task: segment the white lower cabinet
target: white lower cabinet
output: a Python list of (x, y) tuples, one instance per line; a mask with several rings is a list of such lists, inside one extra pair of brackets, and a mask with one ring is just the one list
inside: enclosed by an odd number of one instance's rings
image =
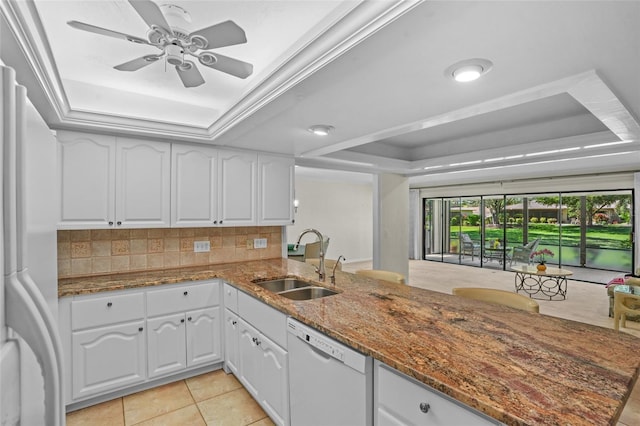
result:
[(221, 349), (219, 307), (216, 307), (189, 312), (169, 315), (147, 320), (149, 374), (150, 378), (164, 375), (198, 365), (221, 360)]
[(376, 360), (374, 364), (374, 414), (376, 426), (398, 425), (415, 425), (420, 424), (440, 426), (445, 425), (451, 426), (468, 425), (497, 425), (501, 423), (429, 387)]
[(219, 302), (220, 298), (220, 287), (218, 282), (212, 282), (181, 286), (173, 286), (147, 292), (147, 315), (159, 315), (147, 319), (149, 378), (161, 376), (199, 365), (218, 361), (222, 361), (221, 323)]
[(186, 345), (187, 367), (191, 367), (216, 361), (222, 361), (223, 357), (222, 348), (221, 323), (221, 315), (219, 306), (210, 308), (192, 311), (186, 313)]
[(239, 380), (245, 387), (250, 394), (256, 399), (258, 399), (259, 388), (264, 387), (260, 385), (261, 376), (261, 370), (262, 356), (259, 351), (257, 343), (260, 333), (253, 327), (240, 318), (239, 323)]
[(174, 314), (147, 320), (148, 358), (149, 362), (148, 369), (150, 378), (159, 376), (182, 370), (186, 367), (186, 352), (185, 347), (186, 335), (186, 331), (184, 314)]
[[(225, 364), (227, 371), (232, 373), (238, 377), (239, 373), (239, 320), (237, 314), (233, 313), (229, 309), (225, 309), (224, 329), (225, 339)], [(228, 286), (226, 283), (225, 288)]]
[(144, 328), (144, 320), (130, 323), (76, 332), (72, 335), (73, 377), (72, 390), (74, 399), (81, 398), (102, 393), (142, 382), (146, 379), (146, 350)]
[(288, 357), (287, 352), (242, 319), (239, 319), (239, 358), (240, 362), (239, 369), (239, 379), (248, 391), (260, 404), (275, 423), (281, 425), (288, 424)]
[[(278, 343), (283, 341), (281, 336), (286, 336), (286, 315), (225, 283), (225, 300), (237, 301), (237, 314), (229, 309), (225, 309), (225, 359), (227, 370), (233, 372), (246, 389), (258, 402), (276, 425), (289, 425), (289, 393), (288, 370), (288, 354), (286, 350), (286, 338), (282, 345)], [(235, 303), (229, 306), (236, 309)]]
[(69, 360), (64, 360), (71, 373), (66, 376), (67, 404), (78, 402), (149, 381), (159, 377), (180, 373), (188, 369), (223, 362), (221, 290), (219, 281), (215, 280), (195, 283), (166, 285), (140, 290), (114, 291), (61, 299), (59, 306), (61, 320), (60, 333)]
[(284, 425), (289, 423), (289, 406), (288, 353), (283, 349), (262, 334), (258, 337), (258, 346), (261, 350), (259, 352), (262, 358), (260, 364), (262, 374), (260, 392), (258, 396), (258, 400), (276, 424)]

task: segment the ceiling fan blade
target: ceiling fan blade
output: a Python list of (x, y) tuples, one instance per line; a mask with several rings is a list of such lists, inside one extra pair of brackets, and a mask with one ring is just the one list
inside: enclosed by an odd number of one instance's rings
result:
[(155, 62), (160, 59), (163, 55), (145, 55), (145, 56), (138, 58), (132, 60), (113, 67), (120, 71), (135, 71), (140, 69)]
[(210, 49), (233, 45), (245, 43), (247, 42), (246, 36), (244, 30), (232, 21), (228, 20), (196, 31), (191, 34), (191, 36), (197, 35), (203, 37), (207, 40), (207, 45), (201, 48), (204, 49)]
[(161, 10), (156, 4), (149, 0), (129, 0), (129, 2), (146, 23), (151, 27), (156, 26), (162, 28), (169, 34), (173, 34), (171, 28)]
[(112, 37), (126, 40), (137, 43), (151, 45), (147, 40), (137, 37), (115, 31), (92, 25), (72, 20), (67, 22), (68, 25), (74, 28), (98, 34)]
[[(204, 65), (222, 72), (244, 79), (251, 75), (253, 71), (253, 65), (239, 60), (215, 53), (215, 54), (207, 52), (205, 55), (199, 57), (201, 63)], [(205, 59), (210, 57), (214, 57), (216, 61), (211, 61), (211, 63)]]
[(205, 83), (205, 81), (194, 63), (190, 61), (185, 61), (183, 65), (176, 65), (175, 67), (177, 71), (179, 76), (183, 83), (185, 87), (196, 87), (201, 85)]

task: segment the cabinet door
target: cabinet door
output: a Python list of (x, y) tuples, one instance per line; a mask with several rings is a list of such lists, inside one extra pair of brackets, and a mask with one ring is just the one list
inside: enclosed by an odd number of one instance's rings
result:
[(115, 137), (96, 135), (86, 135), (79, 133), (61, 131), (58, 135), (58, 160), (60, 209), (58, 227), (62, 229), (71, 229), (106, 228), (113, 225), (115, 213), (114, 209), (115, 191), (114, 179), (115, 175)]
[(149, 377), (151, 378), (182, 370), (187, 366), (186, 360), (185, 341), (185, 315), (182, 313), (164, 316), (147, 320), (148, 356), (148, 365)]
[(495, 425), (500, 424), (497, 420), (491, 419), (451, 398), (403, 374), (376, 360), (375, 364), (374, 389), (374, 408), (375, 424), (379, 426), (427, 424), (432, 425)]
[(248, 391), (254, 398), (258, 399), (258, 390), (260, 386), (261, 368), (261, 354), (257, 347), (257, 343), (259, 334), (257, 330), (241, 319), (238, 320), (239, 331), (239, 376), (238, 378)]
[(118, 138), (116, 148), (116, 225), (123, 227), (137, 228), (152, 227), (170, 227), (170, 144), (137, 140), (124, 138)]
[(171, 177), (172, 181), (171, 220), (172, 226), (179, 227), (196, 226), (201, 227), (217, 225), (217, 199), (218, 195), (217, 186), (217, 170), (218, 154), (216, 149), (172, 144), (172, 166)]
[(285, 351), (265, 336), (260, 334), (257, 344), (260, 349), (262, 380), (258, 395), (262, 405), (275, 423), (282, 425), (288, 424), (289, 410), (288, 363), (287, 351)]
[(146, 380), (146, 350), (144, 327), (144, 321), (139, 321), (126, 324), (72, 333), (72, 355), (73, 377), (72, 392), (75, 399), (124, 387)]
[(239, 333), (238, 316), (229, 310), (225, 309), (225, 362), (228, 369), (237, 376), (239, 376)]
[(220, 184), (219, 223), (226, 226), (247, 225), (256, 225), (256, 184), (257, 154), (240, 152), (220, 151), (220, 165), (219, 178)]
[(221, 341), (221, 334), (220, 307), (218, 307), (204, 309), (187, 312), (187, 327), (186, 342), (187, 364), (188, 367), (222, 360)]
[(289, 225), (293, 223), (294, 174), (294, 159), (290, 157), (283, 157), (264, 155), (259, 155), (258, 161), (259, 177), (259, 214), (258, 218), (259, 224), (266, 225)]

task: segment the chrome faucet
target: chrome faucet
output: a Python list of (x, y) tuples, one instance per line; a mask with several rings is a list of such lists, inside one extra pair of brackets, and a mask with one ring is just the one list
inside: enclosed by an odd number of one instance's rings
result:
[(301, 240), (304, 235), (308, 233), (315, 233), (320, 241), (319, 266), (316, 270), (319, 276), (319, 281), (325, 281), (325, 275), (326, 277), (324, 262), (324, 255), (325, 257), (324, 248), (324, 240), (322, 234), (318, 230), (314, 229), (306, 229), (301, 232), (295, 245), (295, 249), (297, 250)]
[(337, 260), (333, 267), (332, 274), (330, 278), (331, 284), (333, 284), (335, 287), (335, 273), (336, 269), (339, 264), (341, 259), (343, 260), (343, 261), (347, 259), (342, 255), (340, 255)]

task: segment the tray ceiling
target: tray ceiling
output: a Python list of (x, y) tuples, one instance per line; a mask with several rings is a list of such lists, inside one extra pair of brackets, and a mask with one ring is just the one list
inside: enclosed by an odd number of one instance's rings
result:
[[(3, 2), (1, 8), (15, 42), (3, 42), (2, 60), (18, 69), (34, 103), (52, 128), (116, 133), (294, 155), (298, 165), (374, 173), (400, 173), (426, 185), (455, 179), (468, 170), (467, 180), (473, 181), (478, 170), (529, 164), (536, 159), (547, 174), (595, 170), (637, 170), (640, 162), (640, 25), (640, 2), (581, 1), (569, 2), (505, 2), (483, 1), (430, 2), (408, 1), (171, 1), (190, 14), (187, 32), (231, 19), (244, 29), (248, 42), (212, 50), (253, 64), (254, 73), (244, 80), (199, 65), (206, 84), (186, 89), (172, 68), (160, 60), (135, 72), (116, 71), (113, 66), (152, 52), (154, 48), (71, 28), (66, 21), (75, 20), (144, 38), (148, 27), (128, 1), (33, 1)], [(491, 71), (473, 83), (458, 83), (444, 73), (451, 64), (470, 58), (484, 58), (494, 62)], [(313, 124), (328, 124), (336, 129), (322, 139), (306, 131)]]

